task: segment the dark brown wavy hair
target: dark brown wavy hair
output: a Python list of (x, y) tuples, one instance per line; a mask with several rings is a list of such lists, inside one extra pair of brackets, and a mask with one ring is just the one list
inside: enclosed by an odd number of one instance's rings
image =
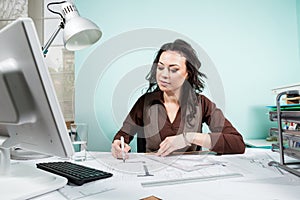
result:
[(203, 91), (204, 87), (204, 83), (203, 78), (206, 78), (205, 74), (201, 73), (199, 70), (201, 66), (201, 62), (198, 58), (196, 51), (193, 49), (191, 45), (183, 40), (179, 39), (178, 39), (171, 43), (167, 43), (163, 45), (162, 46), (157, 53), (152, 65), (150, 72), (147, 74), (146, 78), (149, 82), (149, 86), (147, 90), (147, 92), (157, 91), (160, 90), (157, 84), (156, 79), (156, 73), (157, 65), (159, 61), (161, 54), (166, 51), (174, 51), (186, 58), (186, 63), (185, 63), (187, 68), (188, 78), (187, 80), (190, 85), (193, 89), (195, 93), (199, 93)]

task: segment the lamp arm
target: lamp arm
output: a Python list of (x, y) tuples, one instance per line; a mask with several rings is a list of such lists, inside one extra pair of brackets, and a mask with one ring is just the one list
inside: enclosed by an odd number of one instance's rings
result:
[(56, 30), (52, 35), (43, 48), (42, 48), (44, 56), (46, 56), (46, 55), (48, 51), (48, 49), (54, 40), (55, 38), (58, 34), (60, 30), (64, 28), (64, 22), (61, 22)]

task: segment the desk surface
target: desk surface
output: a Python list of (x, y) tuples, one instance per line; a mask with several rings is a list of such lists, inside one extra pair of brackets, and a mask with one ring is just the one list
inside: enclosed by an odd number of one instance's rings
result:
[[(299, 200), (300, 192), (300, 178), (290, 174), (277, 168), (268, 166), (269, 161), (279, 159), (279, 154), (272, 152), (268, 149), (246, 149), (246, 153), (241, 155), (224, 155), (220, 156), (210, 155), (185, 155), (168, 157), (164, 159), (158, 158), (154, 158), (148, 155), (140, 154), (130, 154), (130, 158), (124, 163), (120, 160), (114, 159), (109, 152), (105, 153), (95, 152), (89, 152), (88, 160), (78, 163), (113, 173), (113, 177), (106, 179), (88, 183), (82, 186), (71, 186), (67, 185), (60, 189), (33, 199), (39, 200), (54, 199), (59, 200), (64, 199), (141, 199), (152, 196), (162, 199), (173, 199), (193, 198), (198, 197), (202, 199), (279, 199)], [(36, 162), (44, 162), (58, 160), (54, 158), (39, 160)], [(34, 165), (34, 161), (24, 161)], [(148, 170), (149, 174), (144, 171)]]

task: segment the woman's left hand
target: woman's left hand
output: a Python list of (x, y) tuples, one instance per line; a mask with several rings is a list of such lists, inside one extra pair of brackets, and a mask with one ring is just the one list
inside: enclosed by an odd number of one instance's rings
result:
[(155, 154), (158, 156), (166, 156), (173, 152), (174, 151), (178, 149), (179, 149), (183, 148), (187, 146), (186, 142), (183, 136), (183, 134), (179, 134), (181, 135), (172, 136), (168, 136), (170, 137), (165, 138), (165, 140), (161, 142), (160, 147), (157, 153)]

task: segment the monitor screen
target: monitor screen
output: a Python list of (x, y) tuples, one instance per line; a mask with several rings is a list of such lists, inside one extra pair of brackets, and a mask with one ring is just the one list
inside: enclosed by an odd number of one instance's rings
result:
[(0, 51), (0, 124), (4, 133), (0, 133), (0, 135), (6, 135), (7, 139), (2, 144), (3, 147), (9, 148), (15, 146), (34, 151), (62, 157), (68, 157), (73, 154), (73, 150), (64, 120), (54, 89), (47, 67), (45, 64), (43, 54), (33, 22), (29, 17), (17, 20), (5, 27), (0, 32), (0, 42), (1, 46)]
[(0, 174), (1, 178), (0, 183), (0, 191), (1, 197), (8, 199), (24, 199), (57, 189), (65, 185), (66, 180), (44, 172), (28, 165), (17, 162), (11, 165), (9, 150), (16, 146), (26, 150), (60, 157), (69, 158), (73, 155), (73, 149), (61, 110), (56, 95), (53, 84), (43, 57), (42, 50), (33, 21), (29, 18), (20, 18), (0, 30)]

